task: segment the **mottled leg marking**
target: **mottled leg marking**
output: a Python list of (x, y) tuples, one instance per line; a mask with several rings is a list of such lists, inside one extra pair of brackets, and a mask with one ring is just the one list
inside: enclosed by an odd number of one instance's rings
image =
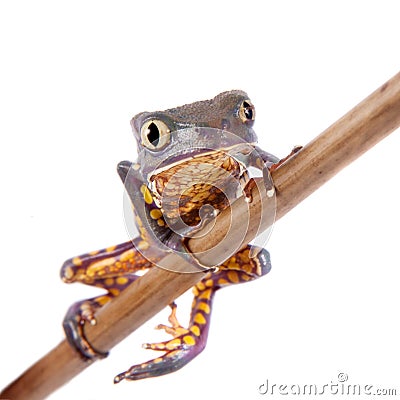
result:
[(136, 380), (168, 374), (181, 368), (192, 360), (205, 348), (207, 340), (213, 299), (215, 292), (222, 287), (250, 281), (266, 274), (270, 271), (270, 261), (268, 252), (264, 250), (259, 251), (256, 257), (250, 259), (250, 245), (223, 263), (218, 271), (213, 273), (209, 272), (193, 289), (194, 296), (188, 329), (183, 328), (177, 320), (175, 303), (171, 305), (172, 312), (169, 318), (171, 326), (159, 325), (159, 327), (172, 335), (173, 339), (163, 342), (144, 345), (144, 348), (166, 352), (162, 356), (148, 361), (142, 364), (135, 365), (125, 372), (119, 374), (114, 378), (114, 383), (118, 383), (123, 380)]
[(60, 275), (63, 281), (67, 283), (78, 282), (105, 289), (109, 293), (74, 303), (69, 309), (64, 319), (63, 325), (68, 341), (84, 358), (93, 359), (104, 357), (104, 353), (96, 351), (87, 340), (84, 334), (84, 326), (87, 322), (92, 325), (96, 325), (95, 313), (105, 304), (118, 295), (137, 278), (136, 272), (149, 268), (153, 265), (139, 253), (137, 247), (147, 245), (137, 238), (133, 243), (128, 242), (105, 249), (81, 255), (68, 260), (63, 264)]
[(79, 282), (90, 285), (96, 285), (95, 280), (103, 278), (122, 276), (152, 267), (152, 264), (137, 250), (149, 245), (138, 238), (137, 239), (104, 249), (88, 253), (68, 259), (63, 265), (60, 272), (61, 279), (66, 283)]

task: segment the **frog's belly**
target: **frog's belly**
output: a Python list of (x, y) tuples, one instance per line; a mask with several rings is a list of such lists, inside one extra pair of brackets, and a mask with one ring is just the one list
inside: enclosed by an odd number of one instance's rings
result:
[(155, 175), (151, 179), (153, 187), (153, 193), (169, 223), (173, 224), (181, 219), (186, 224), (190, 226), (196, 225), (200, 222), (199, 210), (204, 205), (209, 204), (219, 211), (227, 208), (232, 200), (237, 197), (237, 192), (240, 188), (239, 179), (242, 175), (241, 166), (236, 160), (225, 153), (217, 151), (203, 156), (198, 156), (175, 165)]

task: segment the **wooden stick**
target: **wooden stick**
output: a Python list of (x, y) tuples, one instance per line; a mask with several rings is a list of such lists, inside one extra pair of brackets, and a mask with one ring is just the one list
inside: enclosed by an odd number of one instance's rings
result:
[[(272, 173), (277, 193), (277, 219), (279, 219), (338, 172), (400, 126), (400, 72), (330, 127), (279, 168)], [(110, 349), (201, 279), (202, 273), (185, 274), (154, 268), (135, 282), (118, 297), (101, 310), (97, 316), (98, 326), (87, 326), (86, 333), (91, 343), (100, 350)], [(0, 399), (25, 400), (37, 400), (42, 399), (67, 382), (91, 364), (84, 362), (64, 340), (0, 393)], [(212, 231), (204, 237), (191, 239), (189, 243), (190, 249), (196, 253), (204, 251), (217, 245), (231, 217), (238, 218), (247, 211), (248, 204), (240, 198), (232, 207), (219, 215)], [(266, 194), (253, 190), (253, 201), (250, 205), (250, 228), (243, 242), (251, 240), (259, 223), (261, 207), (267, 207), (271, 205)], [(182, 262), (178, 256), (172, 254), (164, 258), (164, 263), (174, 266)], [(206, 263), (216, 256), (212, 251), (198, 254), (202, 262)], [(222, 248), (217, 255), (227, 257), (233, 249)]]

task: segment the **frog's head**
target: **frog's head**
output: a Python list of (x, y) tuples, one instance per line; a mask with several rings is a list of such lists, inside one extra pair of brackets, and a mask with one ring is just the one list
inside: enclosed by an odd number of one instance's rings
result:
[[(257, 138), (252, 126), (255, 118), (255, 109), (245, 92), (236, 90), (221, 93), (211, 100), (201, 101), (164, 111), (150, 112), (143, 112), (137, 115), (132, 119), (131, 124), (138, 145), (139, 161), (145, 172), (157, 168), (162, 160), (164, 165), (184, 159), (206, 149), (228, 147), (232, 142), (224, 132), (229, 132), (241, 142), (256, 144)], [(214, 128), (214, 130), (200, 129), (195, 128)]]

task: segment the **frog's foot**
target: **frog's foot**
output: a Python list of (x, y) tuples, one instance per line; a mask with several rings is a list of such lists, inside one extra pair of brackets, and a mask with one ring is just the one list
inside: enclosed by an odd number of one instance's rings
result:
[[(139, 277), (138, 275), (129, 275), (125, 276), (118, 276), (114, 278), (96, 279), (92, 279), (90, 284), (99, 288), (105, 289), (108, 293), (89, 299), (77, 302), (72, 305), (67, 312), (63, 322), (63, 326), (69, 343), (86, 359), (92, 360), (100, 358), (104, 358), (107, 354), (95, 350), (90, 344), (84, 334), (84, 326), (87, 324), (96, 325), (95, 313), (113, 298), (117, 296)], [(85, 283), (89, 282), (86, 279)]]
[(199, 354), (204, 349), (205, 345), (202, 340), (193, 333), (186, 330), (186, 333), (174, 338), (173, 340), (158, 343), (146, 344), (143, 346), (147, 349), (166, 351), (163, 356), (150, 360), (144, 363), (133, 366), (125, 372), (118, 374), (114, 379), (114, 383), (118, 383), (123, 380), (139, 380), (145, 378), (154, 377), (167, 374), (175, 371), (183, 367)]
[(186, 329), (178, 322), (176, 314), (177, 307), (175, 303), (170, 303), (171, 313), (168, 319), (171, 326), (159, 325), (155, 328), (164, 330), (173, 336), (172, 340), (156, 343), (147, 343), (142, 346), (146, 349), (158, 351), (165, 351), (164, 355), (141, 364), (135, 365), (125, 372), (117, 375), (114, 380), (114, 383), (119, 383), (122, 379), (131, 380), (135, 380), (167, 374), (175, 371), (183, 367), (199, 354), (204, 348), (206, 343), (207, 335), (201, 336), (201, 329), (196, 325), (192, 324), (190, 329)]
[(176, 315), (177, 304), (174, 302), (169, 305), (171, 309), (171, 313), (169, 317), (168, 318), (169, 323), (170, 321), (171, 326), (163, 325), (165, 324), (160, 324), (156, 326), (156, 329), (163, 330), (167, 333), (173, 336), (174, 338), (187, 333), (189, 332), (188, 329), (187, 329), (180, 325), (178, 321)]
[(270, 173), (279, 167), (289, 159), (292, 157), (304, 147), (302, 146), (295, 146), (292, 150), (290, 154), (282, 159), (281, 159), (276, 163), (269, 167)]
[(94, 316), (96, 309), (100, 307), (96, 304), (96, 299), (92, 299), (74, 303), (68, 310), (63, 322), (63, 326), (67, 339), (71, 346), (77, 350), (85, 360), (94, 360), (104, 358), (109, 354), (107, 353), (100, 352), (94, 349), (87, 339), (84, 332), (84, 327), (86, 323), (93, 325), (97, 324)]
[(109, 354), (107, 353), (101, 352), (94, 349), (87, 339), (84, 332), (84, 327), (87, 322), (92, 325), (96, 325), (95, 313), (102, 305), (108, 302), (112, 298), (109, 296), (101, 296), (94, 298), (74, 303), (67, 312), (63, 322), (63, 326), (67, 339), (71, 346), (77, 350), (85, 360), (94, 360), (104, 358)]

